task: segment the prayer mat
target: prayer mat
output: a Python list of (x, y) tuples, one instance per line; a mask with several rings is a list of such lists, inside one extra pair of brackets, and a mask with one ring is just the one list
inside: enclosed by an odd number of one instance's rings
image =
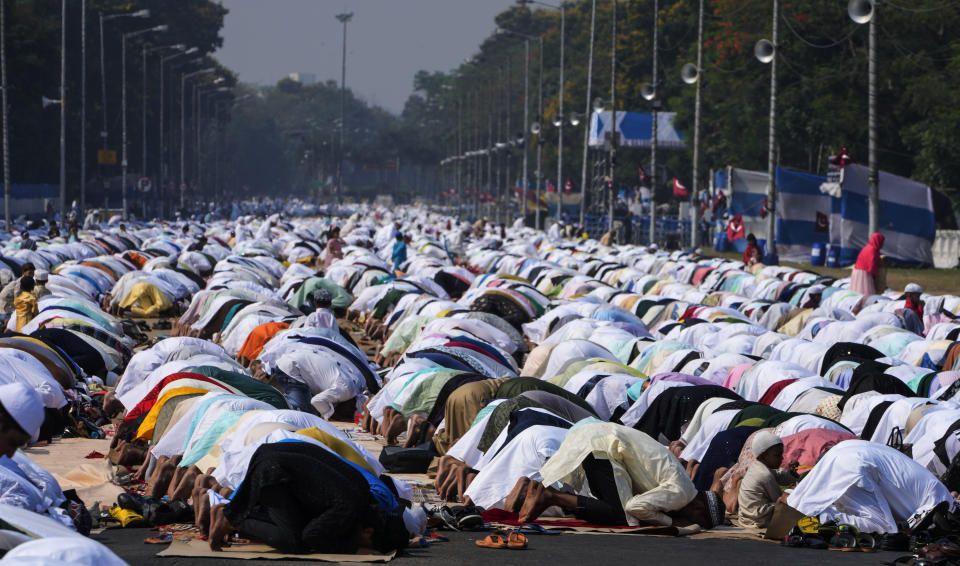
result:
[(377, 563), (388, 562), (396, 556), (396, 552), (385, 555), (369, 554), (342, 555), (338, 554), (286, 554), (266, 545), (256, 543), (250, 544), (235, 544), (220, 551), (212, 551), (207, 541), (197, 539), (185, 542), (174, 539), (168, 548), (156, 555), (162, 557), (188, 557), (224, 559), (241, 559), (304, 560), (328, 562), (354, 562)]
[(700, 528), (695, 526), (691, 528), (680, 528), (669, 526), (650, 525), (628, 526), (608, 526), (594, 525), (572, 517), (552, 518), (542, 518), (530, 523), (519, 523), (518, 514), (498, 509), (489, 509), (482, 514), (484, 521), (490, 524), (491, 528), (502, 528), (509, 529), (520, 527), (525, 524), (533, 524), (538, 525), (548, 530), (555, 531), (582, 534), (620, 534), (641, 535), (682, 536), (689, 535), (700, 532)]

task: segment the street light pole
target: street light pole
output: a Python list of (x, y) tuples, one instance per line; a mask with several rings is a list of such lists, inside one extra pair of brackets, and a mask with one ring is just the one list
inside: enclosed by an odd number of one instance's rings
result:
[[(81, 86), (80, 131), (80, 211), (85, 211), (86, 185), (86, 130), (87, 126), (86, 119), (86, 83), (87, 79), (86, 75), (87, 57), (86, 53), (87, 31), (87, 19), (86, 0), (81, 0)], [(65, 218), (61, 217), (61, 224)], [(76, 221), (81, 222), (80, 217)], [(65, 231), (65, 228), (60, 228)]]
[[(175, 49), (182, 52), (186, 46), (182, 44), (176, 44), (174, 45), (160, 46), (149, 48), (144, 46), (142, 52), (142, 79), (143, 91), (141, 107), (142, 133), (142, 150), (141, 173), (144, 177), (149, 177), (148, 159), (147, 152), (147, 93), (148, 75), (147, 71), (148, 55), (154, 52), (167, 49)], [(161, 85), (159, 100), (160, 104), (161, 123), (162, 125), (163, 102), (163, 90)], [(158, 177), (156, 185), (159, 187), (161, 181)], [(163, 59), (161, 57), (161, 68)]]
[(338, 206), (342, 197), (343, 189), (343, 166), (345, 119), (345, 83), (346, 61), (347, 31), (347, 23), (353, 18), (353, 12), (336, 14), (336, 19), (343, 24), (343, 31), (342, 38), (343, 42), (342, 53), (341, 84), (340, 109), (340, 129), (337, 174), (337, 181), (335, 201)]
[(702, 68), (703, 44), (704, 0), (699, 0), (698, 23), (697, 57), (696, 66), (697, 71), (696, 78), (695, 110), (694, 115), (694, 142), (692, 172), (693, 176), (690, 199), (691, 213), (691, 248), (696, 248), (698, 239), (698, 229), (697, 198), (699, 194), (699, 161), (701, 125), (701, 106), (703, 66)]
[(557, 191), (558, 203), (556, 219), (559, 221), (561, 217), (562, 201), (562, 194), (561, 192), (563, 184), (562, 176), (563, 148), (563, 116), (564, 90), (565, 36), (565, 6), (561, 3), (560, 7), (561, 17), (561, 39), (560, 58), (559, 101), (558, 110), (560, 118), (560, 125), (558, 128), (558, 143), (557, 152), (558, 156), (557, 165)]
[(594, 52), (595, 34), (596, 0), (592, 0), (591, 9), (590, 39), (588, 53), (588, 63), (586, 91), (586, 107), (583, 119), (587, 121), (584, 128), (584, 136), (583, 157), (581, 171), (581, 198), (579, 218), (579, 223), (582, 229), (585, 229), (585, 215), (587, 176), (587, 167), (589, 151), (589, 120), (591, 115), (592, 99), (592, 80)]
[(525, 220), (527, 188), (528, 178), (528, 145), (526, 141), (528, 139), (529, 121), (529, 71), (530, 55), (529, 51), (530, 41), (528, 37), (524, 43), (524, 97), (523, 140), (522, 176), (521, 185), (522, 186), (519, 205), (520, 216)]
[[(106, 150), (109, 148), (108, 141), (109, 132), (108, 127), (108, 122), (105, 55), (104, 22), (121, 17), (125, 17), (146, 18), (150, 16), (150, 11), (145, 9), (130, 13), (122, 13), (106, 15), (99, 11), (100, 53), (102, 125), (101, 135), (102, 143), (102, 149)], [(108, 208), (109, 191), (105, 186), (105, 208)]]
[(777, 81), (777, 53), (779, 49), (778, 40), (779, 14), (779, 0), (773, 0), (772, 34), (773, 54), (771, 62), (770, 113), (769, 121), (767, 207), (768, 217), (766, 255), (776, 255), (776, 244), (775, 240), (776, 224), (776, 182), (775, 178), (776, 170), (776, 155)]
[(857, 24), (868, 24), (868, 183), (869, 189), (868, 234), (871, 235), (879, 230), (879, 174), (876, 156), (877, 140), (876, 115), (876, 11), (878, 2), (874, 0), (851, 0), (848, 4), (848, 15)]
[(121, 55), (122, 61), (121, 68), (122, 76), (121, 80), (122, 102), (122, 152), (121, 163), (122, 171), (121, 175), (122, 207), (122, 216), (125, 221), (128, 217), (127, 186), (126, 181), (128, 165), (127, 122), (127, 97), (126, 68), (126, 43), (128, 39), (154, 31), (162, 32), (167, 30), (168, 26), (164, 25), (160, 25), (133, 32), (129, 32), (122, 35), (122, 46)]
[(0, 83), (2, 83), (2, 149), (4, 196), (5, 227), (7, 231), (11, 230), (10, 201), (10, 170), (8, 124), (8, 94), (6, 54), (6, 35), (5, 0), (0, 0)]
[(650, 213), (649, 240), (652, 245), (656, 240), (656, 204), (657, 172), (658, 118), (658, 111), (659, 101), (657, 89), (659, 88), (658, 81), (658, 54), (659, 48), (658, 44), (659, 30), (659, 0), (654, 0), (653, 62), (652, 77), (654, 92), (654, 100), (652, 118), (651, 161), (651, 172), (652, 178), (650, 191), (651, 195), (650, 204)]
[(180, 174), (180, 205), (181, 209), (185, 207), (185, 193), (186, 179), (185, 160), (186, 156), (185, 147), (186, 138), (185, 107), (185, 96), (186, 82), (192, 77), (210, 73), (215, 71), (216, 69), (212, 67), (181, 75), (180, 106)]
[(614, 227), (614, 222), (615, 204), (618, 193), (616, 187), (615, 175), (616, 169), (616, 156), (618, 141), (618, 134), (616, 126), (616, 71), (617, 39), (617, 0), (613, 0), (612, 13), (612, 34), (611, 57), (611, 122), (612, 126), (611, 133), (611, 140), (609, 153), (610, 169), (610, 189), (609, 224), (608, 231), (612, 232)]
[(62, 0), (61, 5), (61, 65), (60, 88), (60, 170), (59, 174), (60, 188), (60, 207), (61, 218), (65, 218), (66, 180), (66, 52), (67, 18), (67, 0)]

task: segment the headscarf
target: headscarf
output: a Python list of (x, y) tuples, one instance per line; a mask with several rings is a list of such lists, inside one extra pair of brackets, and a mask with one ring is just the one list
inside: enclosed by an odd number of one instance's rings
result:
[(871, 235), (868, 245), (863, 248), (859, 254), (854, 267), (867, 272), (876, 277), (880, 264), (880, 251), (884, 245), (885, 237), (878, 232)]

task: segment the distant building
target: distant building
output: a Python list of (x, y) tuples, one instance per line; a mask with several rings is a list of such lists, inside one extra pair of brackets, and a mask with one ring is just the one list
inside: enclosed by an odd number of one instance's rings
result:
[(300, 83), (305, 86), (310, 86), (315, 85), (317, 81), (315, 73), (298, 73), (296, 72), (288, 74), (288, 78), (292, 80)]

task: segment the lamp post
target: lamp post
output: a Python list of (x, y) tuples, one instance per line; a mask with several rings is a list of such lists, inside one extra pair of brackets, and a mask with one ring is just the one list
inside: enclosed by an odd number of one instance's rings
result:
[(341, 85), (340, 108), (340, 125), (339, 146), (337, 168), (337, 182), (336, 189), (335, 202), (338, 206), (342, 197), (343, 189), (343, 159), (344, 135), (345, 129), (344, 125), (345, 115), (345, 83), (346, 61), (347, 31), (347, 24), (353, 17), (353, 12), (336, 14), (336, 19), (343, 24), (343, 30), (342, 39), (343, 43), (342, 52)]
[(4, 205), (5, 227), (8, 232), (11, 228), (10, 205), (10, 167), (9, 152), (8, 119), (9, 108), (8, 103), (8, 93), (6, 55), (6, 37), (5, 0), (0, 0), (0, 86), (2, 86), (2, 157), (4, 192)]
[[(87, 27), (86, 0), (81, 0), (81, 85), (80, 130), (80, 211), (85, 210), (86, 184), (86, 75), (86, 39)], [(61, 224), (65, 220), (65, 216), (61, 216)], [(81, 221), (78, 217), (77, 222)]]
[(619, 138), (616, 126), (616, 66), (617, 44), (617, 0), (613, 0), (612, 12), (611, 47), (611, 121), (612, 125), (609, 151), (610, 171), (609, 175), (610, 179), (610, 190), (609, 223), (608, 231), (612, 232), (614, 227), (614, 217), (617, 192), (615, 179), (616, 165), (616, 155)]
[(696, 248), (698, 237), (698, 217), (696, 205), (696, 199), (699, 193), (699, 162), (701, 118), (702, 74), (704, 6), (704, 0), (699, 0), (698, 21), (697, 57), (696, 64), (686, 63), (681, 70), (681, 78), (687, 84), (696, 84), (694, 120), (694, 139), (692, 173), (692, 182), (690, 199), (691, 235), (691, 248)]
[(767, 201), (766, 208), (769, 215), (766, 238), (766, 254), (776, 256), (775, 238), (776, 232), (776, 184), (775, 180), (776, 166), (775, 152), (776, 146), (777, 66), (779, 4), (779, 0), (772, 0), (772, 40), (761, 39), (755, 46), (755, 56), (762, 63), (771, 65), (770, 108), (768, 142), (768, 168)]
[(558, 105), (559, 124), (554, 124), (558, 126), (557, 161), (557, 184), (558, 204), (556, 218), (559, 222), (560, 217), (561, 207), (560, 193), (562, 182), (562, 169), (563, 159), (562, 155), (563, 143), (563, 122), (564, 86), (565, 58), (565, 6), (562, 2), (558, 5), (549, 4), (538, 0), (517, 0), (517, 3), (521, 5), (536, 4), (560, 10), (561, 17), (560, 32), (560, 67), (559, 82)]
[[(149, 176), (148, 160), (147, 153), (147, 113), (146, 108), (148, 75), (147, 74), (147, 58), (149, 54), (158, 51), (170, 49), (174, 49), (181, 53), (186, 50), (186, 46), (182, 44), (175, 44), (173, 45), (160, 46), (148, 48), (145, 45), (142, 50), (142, 77), (143, 91), (141, 107), (142, 150), (141, 173), (144, 176)], [(160, 94), (160, 109), (162, 116), (163, 102), (163, 92), (161, 87)]]
[[(591, 7), (590, 34), (590, 39), (588, 51), (588, 65), (586, 89), (586, 102), (585, 117), (589, 118), (591, 110), (592, 100), (592, 81), (595, 35), (596, 4), (596, 0), (592, 0)], [(590, 131), (588, 119), (588, 124), (584, 129), (584, 138), (583, 155), (581, 171), (581, 198), (579, 218), (579, 223), (581, 227), (585, 227), (585, 213), (586, 197), (587, 175), (587, 167), (589, 152), (589, 133)]]
[(109, 139), (106, 82), (106, 73), (104, 39), (104, 23), (113, 19), (125, 17), (142, 18), (146, 18), (150, 16), (150, 11), (145, 9), (134, 12), (119, 13), (106, 15), (102, 12), (99, 13), (100, 51), (101, 89), (102, 123), (102, 129), (100, 134), (102, 141), (102, 147), (105, 151), (109, 148), (108, 139)]
[(61, 55), (60, 94), (60, 169), (59, 173), (60, 191), (60, 208), (61, 218), (65, 218), (66, 180), (66, 107), (65, 103), (66, 97), (66, 53), (67, 43), (66, 39), (67, 33), (67, 0), (62, 0), (61, 5)]
[(197, 98), (198, 104), (195, 115), (195, 119), (197, 128), (197, 143), (196, 152), (197, 176), (200, 190), (204, 188), (203, 177), (203, 170), (202, 166), (203, 148), (201, 132), (201, 127), (203, 116), (203, 97), (207, 95), (213, 97), (218, 94), (232, 91), (229, 87), (216, 87), (212, 89), (206, 89), (198, 92)]
[[(167, 157), (168, 153), (165, 141), (166, 137), (166, 131), (165, 110), (166, 106), (165, 89), (165, 66), (167, 62), (184, 55), (192, 54), (197, 52), (199, 48), (191, 47), (184, 51), (161, 58), (160, 67), (160, 79), (159, 83), (160, 95), (159, 132), (160, 166), (158, 176), (158, 185), (162, 188), (164, 182), (169, 176), (169, 169)], [(189, 64), (193, 64), (202, 62), (203, 58), (197, 58), (192, 60), (181, 63), (182, 65)], [(163, 216), (163, 210), (165, 194), (161, 198), (161, 216)], [(173, 69), (180, 65), (173, 65)]]
[(193, 77), (215, 72), (215, 68), (211, 67), (189, 73), (185, 73), (181, 75), (180, 110), (180, 185), (180, 207), (184, 209), (185, 203), (186, 178), (185, 159), (186, 155), (185, 148), (186, 135), (185, 118), (185, 98), (186, 82)]
[(868, 24), (868, 161), (869, 211), (868, 229), (870, 236), (879, 230), (879, 187), (878, 166), (876, 157), (877, 139), (876, 114), (876, 0), (850, 0), (848, 4), (848, 14), (853, 21), (859, 24)]
[(654, 15), (652, 83), (643, 95), (644, 98), (653, 102), (651, 149), (651, 169), (652, 179), (650, 191), (651, 195), (649, 221), (650, 219), (649, 234), (649, 240), (651, 244), (656, 242), (656, 199), (657, 175), (658, 115), (659, 101), (657, 97), (658, 80), (659, 48), (659, 0), (654, 0)]
[(128, 160), (127, 151), (128, 147), (127, 140), (127, 101), (126, 62), (126, 43), (128, 39), (152, 32), (162, 32), (168, 29), (168, 25), (159, 25), (148, 28), (132, 32), (122, 34), (121, 66), (122, 134), (122, 150), (121, 165), (122, 216), (125, 221), (128, 217), (127, 188), (126, 180), (128, 165)]

